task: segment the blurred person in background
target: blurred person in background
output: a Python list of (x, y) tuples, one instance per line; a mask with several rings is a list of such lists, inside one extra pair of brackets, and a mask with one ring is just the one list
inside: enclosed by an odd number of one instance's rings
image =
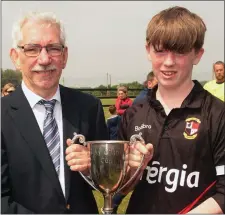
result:
[(116, 109), (115, 105), (111, 105), (110, 107), (109, 105), (109, 111), (111, 115), (112, 116), (107, 119), (107, 126), (109, 134), (110, 140), (117, 140), (118, 138), (118, 130), (121, 119), (121, 116), (117, 115)]
[(157, 83), (157, 80), (152, 70), (148, 75), (147, 74), (146, 81), (144, 83), (144, 88), (140, 93), (135, 99), (133, 102), (133, 104), (135, 104), (141, 101), (147, 97), (148, 90), (153, 88)]
[(11, 93), (15, 91), (15, 87), (14, 84), (10, 83), (7, 83), (7, 85), (6, 83), (2, 89), (2, 97), (3, 97), (10, 94)]
[(215, 80), (210, 81), (208, 82), (204, 85), (204, 89), (211, 93), (211, 94), (215, 96), (223, 101), (224, 101), (224, 83), (225, 79), (224, 74), (224, 62), (220, 61), (218, 61), (213, 64), (213, 71), (215, 76)]
[(118, 96), (115, 103), (116, 110), (118, 115), (120, 115), (120, 116), (124, 114), (124, 113), (127, 109), (128, 108), (132, 105), (132, 101), (128, 96), (128, 91), (127, 87), (123, 86), (119, 86), (121, 87), (118, 87), (117, 92), (117, 96)]

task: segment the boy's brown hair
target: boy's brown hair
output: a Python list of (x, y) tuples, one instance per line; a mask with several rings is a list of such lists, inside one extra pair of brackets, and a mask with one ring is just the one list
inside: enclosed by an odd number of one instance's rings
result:
[(206, 27), (202, 19), (196, 14), (191, 12), (187, 9), (182, 7), (175, 6), (164, 10), (159, 13), (152, 18), (148, 25), (146, 33), (146, 40), (148, 47), (151, 43), (155, 50), (159, 50), (163, 49), (180, 53), (185, 53), (190, 52), (194, 48), (197, 53), (202, 47), (204, 43), (204, 39), (206, 30)]
[(115, 105), (113, 105), (109, 106), (109, 109), (108, 109), (111, 115), (112, 114), (116, 114), (116, 109)]

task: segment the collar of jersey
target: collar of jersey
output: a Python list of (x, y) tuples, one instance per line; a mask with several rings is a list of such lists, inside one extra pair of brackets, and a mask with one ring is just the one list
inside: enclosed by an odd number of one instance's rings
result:
[[(181, 108), (201, 108), (201, 105), (204, 98), (204, 94), (199, 92), (205, 91), (204, 90), (202, 86), (197, 80), (193, 80), (194, 84), (195, 84), (193, 88), (189, 94), (184, 100), (181, 106)], [(158, 100), (156, 98), (156, 92), (158, 88), (158, 85), (155, 86), (155, 87), (150, 90), (149, 89), (148, 96), (148, 101), (152, 107), (153, 107), (157, 109), (161, 109), (162, 107), (162, 106)]]

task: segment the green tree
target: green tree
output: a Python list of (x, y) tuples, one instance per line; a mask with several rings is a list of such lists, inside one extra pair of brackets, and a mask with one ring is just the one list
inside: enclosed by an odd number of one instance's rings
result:
[(21, 72), (14, 70), (10, 69), (6, 69), (6, 70), (1, 69), (1, 86), (3, 87), (5, 84), (10, 83), (15, 84), (13, 85), (18, 86), (20, 84), (21, 84), (22, 79), (22, 75)]
[(103, 89), (105, 90), (96, 91), (97, 94), (97, 92), (100, 93), (100, 96), (106, 96), (107, 94), (107, 90), (106, 92), (107, 86), (101, 85), (100, 85), (94, 89)]

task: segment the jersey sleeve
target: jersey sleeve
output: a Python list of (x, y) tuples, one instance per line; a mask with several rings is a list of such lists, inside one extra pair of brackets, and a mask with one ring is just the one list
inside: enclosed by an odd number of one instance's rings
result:
[(212, 125), (213, 126), (212, 133), (212, 146), (214, 162), (217, 175), (216, 192), (214, 196), (212, 196), (214, 199), (219, 205), (223, 212), (224, 214), (225, 212), (225, 121), (224, 119), (225, 115), (225, 111), (221, 111), (223, 112), (216, 117), (211, 120), (213, 120)]
[(135, 106), (136, 107), (132, 106), (131, 106), (131, 107), (127, 109), (121, 117), (121, 120), (118, 132), (118, 135), (119, 139), (124, 140), (129, 140), (129, 135), (131, 131), (130, 130), (129, 124), (130, 122), (133, 118), (135, 114), (138, 110), (141, 107)]

